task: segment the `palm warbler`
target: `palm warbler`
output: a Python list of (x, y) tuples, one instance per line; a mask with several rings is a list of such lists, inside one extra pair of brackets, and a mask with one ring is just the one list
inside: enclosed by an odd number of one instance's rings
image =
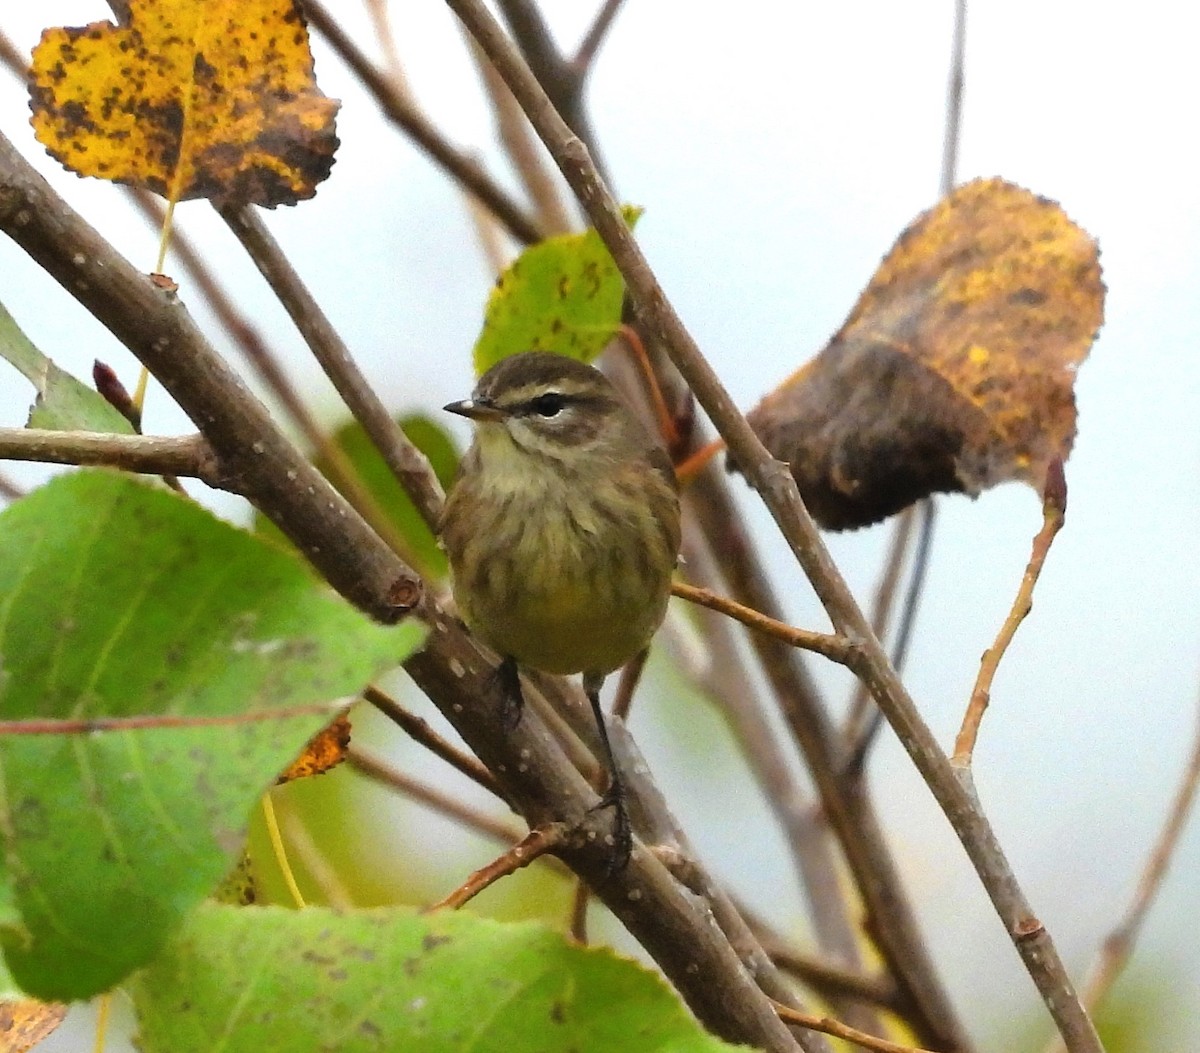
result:
[(470, 399), (444, 408), (472, 419), (476, 432), (447, 499), (441, 526), (442, 543), (450, 561), (458, 613), (472, 631), (502, 656), (501, 677), (519, 720), (521, 699), (517, 664), (555, 674), (580, 673), (597, 722), (610, 780), (600, 805), (615, 807), (613, 870), (627, 863), (632, 842), (623, 789), (598, 698), (605, 676), (645, 649), (664, 616), (680, 540), (680, 511), (675, 477), (668, 455), (621, 400), (610, 381), (594, 368), (558, 354), (530, 352), (506, 358), (482, 375)]

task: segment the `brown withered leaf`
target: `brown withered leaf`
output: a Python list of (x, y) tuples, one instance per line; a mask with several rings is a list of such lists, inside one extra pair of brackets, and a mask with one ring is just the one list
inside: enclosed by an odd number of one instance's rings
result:
[(1096, 243), (1053, 202), (996, 178), (962, 185), (903, 231), (842, 327), (820, 354), (770, 394), (747, 417), (771, 454), (789, 463), (810, 513), (825, 529), (846, 529), (871, 524), (934, 492), (978, 493), (1001, 482), (1017, 478), (1041, 490), (1050, 461), (1068, 457), (1075, 435), (1074, 378), (1102, 323), (1104, 295)]
[(4, 1053), (26, 1053), (54, 1031), (64, 1019), (67, 1012), (67, 1006), (59, 1003), (48, 1003), (33, 999), (23, 998), (19, 999), (0, 999), (0, 1050)]
[(283, 783), (310, 776), (324, 773), (341, 763), (344, 759), (351, 740), (351, 726), (348, 716), (344, 713), (310, 740), (303, 751), (277, 779), (277, 783)]
[(203, 196), (220, 203), (277, 206), (313, 196), (317, 184), (328, 176), (337, 144), (333, 123), (338, 104), (316, 90), (305, 22), (295, 0), (130, 0), (128, 26), (101, 22), (82, 27), (46, 29), (33, 54), (30, 86), (32, 122), (37, 138), (54, 157), (76, 172), (150, 189), (175, 202)]

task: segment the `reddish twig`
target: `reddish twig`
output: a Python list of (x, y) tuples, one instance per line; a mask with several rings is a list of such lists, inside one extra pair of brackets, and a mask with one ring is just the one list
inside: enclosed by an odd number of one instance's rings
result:
[(837, 1037), (878, 1053), (935, 1053), (935, 1051), (900, 1044), (876, 1037), (828, 1017), (819, 1017), (799, 1012), (781, 1004), (777, 1004), (777, 1010), (781, 1019), (787, 1023)]
[(853, 667), (857, 659), (857, 649), (846, 637), (796, 628), (788, 625), (730, 599), (718, 595), (707, 589), (696, 587), (677, 580), (672, 585), (672, 595), (728, 616), (757, 631), (774, 637), (792, 646), (814, 652), (842, 665)]
[(345, 758), (350, 767), (367, 777), (423, 804), (465, 827), (501, 843), (510, 844), (520, 839), (521, 832), (514, 824), (497, 819), (465, 805), (459, 800), (404, 773), (358, 746), (351, 746)]
[(551, 823), (533, 830), (517, 844), (487, 865), (473, 872), (464, 883), (443, 899), (431, 905), (427, 910), (458, 909), (497, 881), (527, 866), (559, 845), (564, 838), (564, 828), (561, 824)]
[(363, 691), (363, 698), (401, 728), (406, 734), (486, 790), (497, 796), (503, 797), (493, 776), (476, 758), (468, 754), (440, 735), (422, 718), (408, 711), (386, 693), (372, 685)]
[(588, 944), (587, 921), (588, 909), (591, 899), (589, 886), (581, 880), (575, 882), (569, 924), (569, 932), (572, 939), (581, 944)]
[(1030, 558), (1012, 606), (992, 646), (985, 652), (955, 744), (952, 764), (959, 768), (970, 768), (980, 724), (990, 700), (991, 686), (998, 667), (1022, 622), (1032, 608), (1032, 595), (1050, 548), (1065, 519), (1067, 491), (1061, 459), (1051, 462), (1043, 500), (1043, 525), (1034, 539)]

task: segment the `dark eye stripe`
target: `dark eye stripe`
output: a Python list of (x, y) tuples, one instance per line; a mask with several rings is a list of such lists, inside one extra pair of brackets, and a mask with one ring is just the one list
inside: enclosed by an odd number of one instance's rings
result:
[(548, 418), (556, 417), (571, 401), (567, 396), (559, 392), (550, 391), (539, 395), (527, 403), (527, 411)]

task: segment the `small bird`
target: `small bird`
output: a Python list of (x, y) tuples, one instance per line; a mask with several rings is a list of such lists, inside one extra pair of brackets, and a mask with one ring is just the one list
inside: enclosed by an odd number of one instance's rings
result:
[(664, 617), (680, 542), (680, 511), (677, 482), (668, 454), (623, 402), (608, 379), (593, 367), (556, 353), (526, 352), (503, 359), (480, 378), (469, 400), (448, 404), (446, 410), (472, 419), (476, 432), (448, 495), (440, 527), (441, 542), (449, 560), (458, 612), (470, 630), (502, 656), (500, 676), (519, 721), (521, 700), (518, 664), (560, 675), (580, 673), (597, 722), (610, 778), (599, 807), (614, 806), (614, 849), (610, 873), (625, 867), (633, 844), (623, 790), (598, 697), (605, 677), (645, 649)]

